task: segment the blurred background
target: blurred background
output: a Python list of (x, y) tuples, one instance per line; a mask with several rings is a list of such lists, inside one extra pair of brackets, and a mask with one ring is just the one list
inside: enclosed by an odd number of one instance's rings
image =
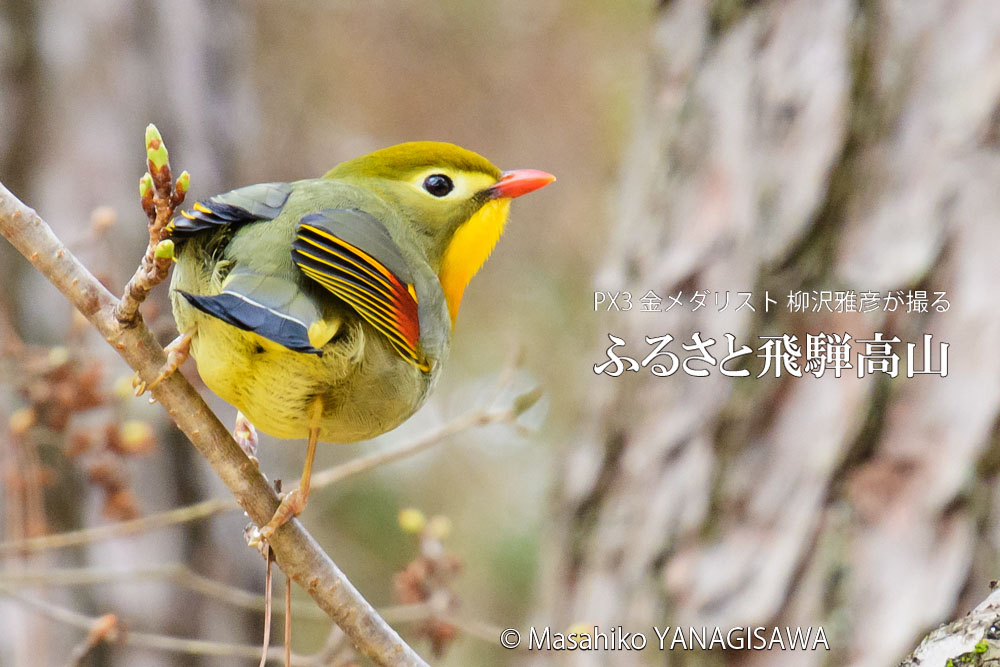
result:
[[(344, 159), (409, 139), (447, 140), (479, 152), (504, 169), (530, 167), (556, 173), (558, 184), (515, 203), (507, 234), (466, 294), (450, 361), (432, 401), (409, 422), (376, 442), (319, 449), (319, 467), (405, 444), (487, 401), (512, 357), (521, 361), (502, 402), (539, 384), (546, 397), (522, 419), (532, 435), (504, 424), (467, 432), (419, 455), (314, 493), (302, 521), (368, 599), (380, 609), (407, 602), (404, 570), (419, 554), (419, 538), (400, 529), (397, 515), (407, 507), (448, 519), (443, 546), (463, 567), (447, 584), (454, 626), (402, 619), (396, 627), (435, 665), (889, 665), (898, 663), (929, 629), (972, 608), (997, 576), (1000, 382), (1000, 315), (992, 291), (1000, 229), (1000, 6), (990, 0), (709, 0), (350, 2), (311, 0), (210, 2), (7, 0), (0, 7), (0, 182), (37, 211), (113, 292), (120, 292), (142, 254), (147, 236), (135, 186), (144, 170), (143, 128), (155, 121), (169, 147), (172, 167), (192, 173), (189, 202), (248, 183), (314, 177)], [(86, 621), (113, 612), (131, 631), (216, 642), (228, 655), (101, 644), (81, 665), (250, 665), (230, 647), (259, 644), (264, 617), (243, 594), (263, 591), (263, 561), (243, 543), (244, 516), (232, 511), (112, 540), (90, 534), (80, 546), (25, 550), (18, 539), (104, 526), (226, 496), (226, 491), (158, 407), (128, 396), (131, 372), (9, 245), (0, 242), (0, 391), (2, 504), (0, 665), (63, 665), (85, 649)], [(924, 333), (951, 344), (948, 377), (708, 377), (594, 374), (614, 333), (641, 360), (644, 336), (674, 335), (674, 352), (695, 333), (757, 346), (756, 336), (832, 332), (866, 338), (877, 332), (919, 344)], [(499, 649), (501, 628), (551, 627), (553, 631), (596, 625), (645, 631), (658, 626), (823, 625), (832, 650), (802, 653), (724, 651), (534, 654)], [(947, 291), (948, 312), (788, 312), (788, 293), (801, 290)], [(753, 292), (756, 309), (640, 311), (638, 298), (647, 293)], [(331, 627), (296, 590), (294, 651), (302, 657), (322, 655)], [(305, 447), (262, 437), (259, 457), (268, 477), (297, 478)], [(164, 344), (175, 335), (164, 286), (144, 305), (145, 318)], [(594, 312), (594, 290), (631, 291), (634, 310)], [(232, 424), (236, 410), (205, 393), (223, 423)], [(765, 291), (778, 303), (764, 313)]]

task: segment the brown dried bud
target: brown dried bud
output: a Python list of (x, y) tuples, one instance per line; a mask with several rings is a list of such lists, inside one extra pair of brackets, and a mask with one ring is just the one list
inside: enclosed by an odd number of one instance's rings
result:
[(118, 488), (110, 493), (107, 497), (102, 511), (103, 515), (109, 519), (121, 521), (137, 518), (140, 514), (135, 496), (129, 489), (123, 488)]
[(70, 437), (66, 453), (67, 457), (75, 458), (89, 451), (92, 447), (94, 443), (93, 437), (90, 433), (83, 431), (74, 432)]
[(430, 594), (425, 584), (429, 574), (426, 561), (421, 557), (407, 565), (405, 569), (395, 574), (393, 580), (394, 588), (397, 599), (404, 604), (415, 604), (424, 602)]
[(432, 651), (436, 657), (441, 657), (447, 647), (455, 638), (457, 634), (457, 630), (456, 626), (441, 620), (430, 620), (424, 624), (421, 630), (431, 641)]

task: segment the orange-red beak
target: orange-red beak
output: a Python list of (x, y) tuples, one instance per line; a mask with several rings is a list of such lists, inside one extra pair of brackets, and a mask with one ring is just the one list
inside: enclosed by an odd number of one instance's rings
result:
[(499, 181), (488, 189), (492, 198), (515, 198), (539, 189), (555, 181), (556, 177), (548, 172), (530, 169), (523, 169), (503, 172)]

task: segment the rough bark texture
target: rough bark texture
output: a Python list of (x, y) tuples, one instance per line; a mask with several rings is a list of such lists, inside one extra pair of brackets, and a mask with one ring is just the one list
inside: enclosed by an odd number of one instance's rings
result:
[(956, 666), (981, 667), (994, 667), (1000, 663), (1000, 591), (994, 587), (994, 591), (969, 614), (930, 633), (907, 659), (902, 662), (900, 667), (930, 667), (940, 665), (947, 665), (949, 660)]
[[(652, 626), (824, 625), (833, 651), (779, 653), (715, 652), (572, 654), (564, 660), (573, 664), (888, 665), (898, 663), (928, 630), (986, 595), (996, 560), (996, 491), (996, 422), (1000, 405), (1000, 311), (993, 302), (1000, 205), (997, 106), (1000, 95), (1000, 5), (992, 0), (865, 1), (821, 0), (722, 1), (664, 1), (656, 18), (646, 98), (622, 179), (613, 260), (599, 276), (594, 289), (632, 291), (635, 310), (601, 315), (600, 329), (625, 339), (637, 357), (645, 335), (674, 334), (676, 352), (694, 330), (722, 341), (728, 332), (755, 348), (757, 335), (847, 332), (860, 339), (879, 331), (918, 343), (925, 332), (951, 344), (949, 376), (804, 378), (655, 377), (648, 371), (601, 378), (586, 437), (568, 451), (561, 485), (557, 537), (546, 619), (556, 629), (580, 622), (647, 630)], [(790, 290), (946, 290), (952, 307), (945, 313), (790, 314), (785, 303)], [(759, 307), (766, 289), (779, 303), (768, 312), (709, 308), (657, 314), (638, 312), (638, 297), (651, 289), (661, 296), (703, 290), (753, 293)], [(593, 359), (604, 360), (605, 337)]]

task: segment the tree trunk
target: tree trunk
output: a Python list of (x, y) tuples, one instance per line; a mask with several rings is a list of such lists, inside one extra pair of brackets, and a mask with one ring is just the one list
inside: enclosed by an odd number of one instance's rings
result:
[[(671, 333), (676, 354), (695, 331), (726, 346), (725, 333), (754, 348), (749, 377), (671, 375), (657, 378), (649, 369), (601, 377), (585, 434), (565, 455), (558, 510), (545, 620), (556, 631), (581, 623), (643, 631), (653, 640), (652, 626), (823, 626), (832, 651), (808, 652), (637, 652), (567, 654), (571, 664), (772, 665), (886, 665), (898, 663), (930, 628), (986, 596), (998, 554), (995, 521), (1000, 499), (992, 485), (1000, 455), (995, 434), (1000, 398), (1000, 311), (993, 302), (1000, 217), (1000, 5), (992, 0), (867, 1), (827, 0), (675, 0), (662, 3), (653, 34), (647, 90), (615, 210), (616, 240), (594, 289), (632, 292), (633, 310), (598, 314), (602, 338), (591, 361), (604, 362), (609, 332), (628, 343), (616, 352), (642, 359), (652, 348), (642, 338)], [(820, 334), (848, 332), (856, 341), (880, 332), (922, 348), (923, 334), (932, 333), (936, 367), (939, 341), (950, 343), (948, 375), (857, 375), (857, 363), (842, 376), (760, 377), (759, 336)], [(789, 311), (788, 294), (800, 290), (880, 291), (947, 292), (948, 311), (842, 313)], [(665, 313), (641, 312), (639, 300), (650, 289), (663, 299), (683, 291), (682, 304)], [(752, 292), (755, 311), (735, 309), (737, 292)], [(709, 291), (708, 306), (694, 312), (689, 300), (696, 290)]]

